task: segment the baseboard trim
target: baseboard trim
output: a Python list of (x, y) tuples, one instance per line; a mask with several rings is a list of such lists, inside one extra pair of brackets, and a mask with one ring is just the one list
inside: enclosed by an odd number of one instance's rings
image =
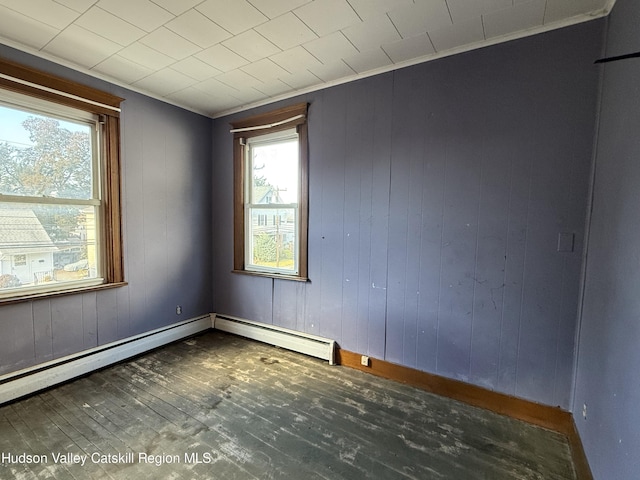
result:
[(593, 480), (593, 475), (589, 465), (587, 457), (575, 423), (575, 419), (573, 417), (571, 424), (571, 428), (569, 434), (567, 435), (577, 477), (580, 480)]
[(181, 339), (203, 332), (211, 328), (211, 317), (207, 315), (174, 324), (115, 342), (94, 348), (15, 372), (0, 376), (0, 405), (30, 395), (39, 391), (127, 359)]
[(360, 364), (361, 354), (338, 349), (337, 356), (337, 364), (349, 367), (423, 389), (432, 393), (456, 400), (514, 418), (568, 435), (572, 421), (571, 414), (557, 407), (552, 407), (496, 392), (460, 381), (447, 378), (374, 358), (370, 358), (369, 367)]
[(337, 348), (336, 354), (336, 364), (348, 367), (419, 388), (441, 396), (456, 400), (557, 432), (567, 437), (578, 480), (593, 480), (593, 478), (572, 414), (558, 407), (553, 407), (497, 392), (463, 382), (436, 375), (374, 358), (369, 358), (369, 366), (361, 365), (361, 354)]

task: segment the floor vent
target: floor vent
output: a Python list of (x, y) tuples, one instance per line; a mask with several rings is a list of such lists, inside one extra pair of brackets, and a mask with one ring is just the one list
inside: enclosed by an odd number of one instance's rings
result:
[(330, 365), (335, 365), (335, 341), (325, 338), (263, 323), (251, 321), (229, 316), (212, 314), (212, 325), (215, 329), (249, 338), (328, 361)]

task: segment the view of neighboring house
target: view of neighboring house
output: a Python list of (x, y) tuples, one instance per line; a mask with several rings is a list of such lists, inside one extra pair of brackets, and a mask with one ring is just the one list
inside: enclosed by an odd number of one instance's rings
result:
[(253, 230), (254, 234), (258, 234), (263, 233), (272, 236), (282, 236), (278, 239), (285, 244), (294, 240), (294, 225), (293, 210), (290, 208), (278, 208), (277, 205), (285, 203), (281, 196), (278, 188), (270, 185), (254, 186), (254, 204), (261, 205), (274, 205), (275, 209), (265, 209), (255, 210), (253, 214)]
[(21, 284), (36, 283), (52, 279), (54, 266), (54, 253), (58, 250), (47, 233), (45, 229), (32, 210), (26, 209), (0, 209), (0, 275), (10, 275), (17, 278)]

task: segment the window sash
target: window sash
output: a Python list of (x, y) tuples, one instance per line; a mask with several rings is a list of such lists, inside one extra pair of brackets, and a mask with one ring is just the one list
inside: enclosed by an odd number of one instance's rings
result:
[(0, 90), (4, 104), (15, 108), (78, 122), (96, 124), (91, 130), (93, 137), (92, 178), (94, 183), (91, 198), (80, 199), (9, 195), (0, 195), (0, 203), (35, 205), (71, 205), (93, 207), (96, 223), (96, 242), (100, 243), (99, 263), (102, 269), (98, 278), (85, 281), (67, 282), (59, 288), (48, 286), (39, 286), (33, 289), (16, 291), (11, 295), (0, 296), (0, 303), (12, 303), (43, 297), (94, 290), (100, 288), (109, 288), (125, 285), (124, 279), (120, 203), (120, 171), (119, 108), (122, 98), (28, 67), (0, 58)]

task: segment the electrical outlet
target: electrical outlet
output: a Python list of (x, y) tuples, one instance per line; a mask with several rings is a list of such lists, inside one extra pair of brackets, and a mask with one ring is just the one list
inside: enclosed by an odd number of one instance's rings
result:
[(361, 365), (366, 366), (368, 367), (370, 363), (370, 360), (368, 356), (362, 355), (361, 358)]
[(182, 313), (182, 308), (179, 304), (177, 307), (176, 305), (176, 313), (177, 315), (181, 315)]
[(583, 405), (582, 413), (583, 419), (587, 420), (587, 405), (585, 402)]

